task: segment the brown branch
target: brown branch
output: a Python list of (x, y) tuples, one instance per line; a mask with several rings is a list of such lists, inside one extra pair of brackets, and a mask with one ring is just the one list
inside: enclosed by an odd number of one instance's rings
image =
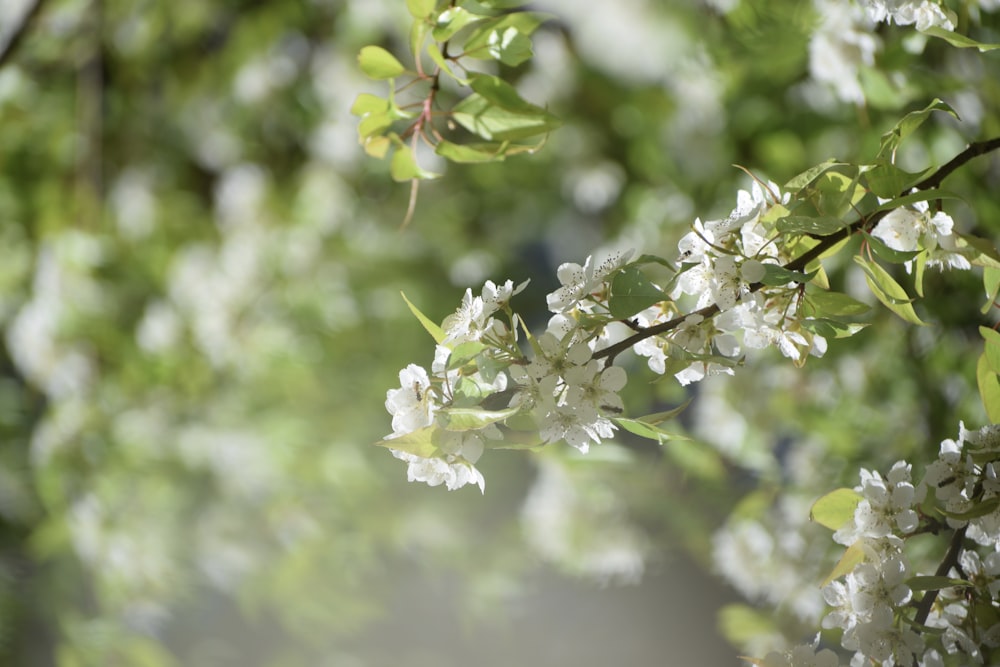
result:
[[(802, 271), (809, 264), (840, 242), (862, 229), (870, 230), (892, 210), (884, 209), (862, 217), (852, 223), (842, 231), (829, 236), (820, 237), (818, 244), (795, 259), (786, 264), (783, 268), (794, 271)], [(720, 312), (718, 306), (713, 304), (693, 312), (641, 330), (629, 337), (594, 354), (594, 358), (606, 358), (609, 365), (619, 353), (650, 337), (671, 331), (676, 328), (692, 315), (699, 315), (706, 319)], [(935, 188), (950, 174), (974, 158), (988, 153), (1000, 148), (1000, 137), (989, 140), (972, 143), (964, 150), (930, 176), (897, 196), (905, 196), (912, 190), (926, 190)], [(750, 286), (750, 292), (757, 292), (765, 286), (761, 283), (756, 283)]]
[(19, 22), (16, 22), (2, 37), (3, 41), (0, 44), (0, 69), (11, 59), (27, 33), (31, 23), (38, 14), (43, 4), (42, 0), (33, 0), (23, 12)]
[[(968, 524), (956, 530), (952, 536), (948, 551), (935, 572), (935, 576), (946, 576), (953, 566), (957, 565), (968, 526)], [(939, 590), (928, 590), (921, 599), (917, 606), (917, 611), (913, 621), (919, 625), (924, 625), (929, 615), (938, 594)]]

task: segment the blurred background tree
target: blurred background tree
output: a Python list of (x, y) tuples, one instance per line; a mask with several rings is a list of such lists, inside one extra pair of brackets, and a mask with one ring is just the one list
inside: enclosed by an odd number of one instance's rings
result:
[[(879, 334), (851, 338), (802, 371), (765, 360), (734, 378), (701, 384), (682, 425), (699, 441), (658, 449), (623, 438), (582, 458), (564, 450), (499, 454), (484, 462), (488, 493), (409, 486), (389, 453), (369, 445), (391, 430), (382, 403), (401, 366), (429, 362), (430, 341), (399, 296), (400, 290), (438, 321), (454, 308), (466, 286), (493, 280), (533, 278), (516, 308), (538, 325), (559, 263), (579, 260), (607, 241), (669, 256), (695, 217), (725, 216), (749, 180), (733, 163), (780, 182), (831, 156), (863, 160), (902, 113), (942, 96), (963, 119), (935, 118), (899, 158), (912, 170), (947, 160), (970, 140), (1000, 134), (998, 58), (958, 50), (892, 25), (873, 31), (853, 5), (793, 2), (537, 2), (554, 16), (534, 34), (534, 59), (502, 74), (565, 121), (538, 154), (480, 166), (429, 165), (447, 176), (422, 185), (413, 222), (400, 230), (410, 191), (390, 181), (387, 165), (363, 155), (349, 108), (359, 91), (385, 92), (359, 73), (355, 56), (365, 43), (404, 53), (409, 16), (402, 0), (199, 1), (3, 0), (0, 7), (0, 317), (4, 332), (0, 360), (0, 663), (15, 665), (224, 666), (526, 664), (737, 664), (736, 654), (796, 641), (820, 612), (818, 586), (834, 550), (809, 543), (808, 505), (821, 491), (854, 482), (858, 465), (885, 466), (901, 456), (930, 459), (958, 421), (984, 423), (973, 380), (981, 297), (975, 276), (945, 274), (929, 279), (922, 315), (935, 326), (914, 330), (880, 313)], [(998, 233), (1000, 168), (994, 158), (970, 165), (948, 184), (967, 199), (964, 222), (986, 237)], [(685, 401), (684, 389), (640, 374), (627, 387), (626, 403), (639, 414)], [(830, 272), (841, 288), (860, 295), (858, 272), (846, 263)], [(978, 17), (979, 40), (1000, 42), (995, 14)], [(977, 3), (955, 3), (966, 23)], [(706, 577), (713, 572), (733, 581), (735, 591)], [(804, 526), (783, 537), (774, 526)]]

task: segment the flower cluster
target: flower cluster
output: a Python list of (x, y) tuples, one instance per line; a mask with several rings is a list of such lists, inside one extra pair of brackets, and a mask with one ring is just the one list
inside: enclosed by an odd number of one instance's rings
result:
[[(787, 278), (783, 284), (763, 286), (759, 284), (768, 276), (768, 266), (777, 269), (792, 259), (775, 230), (769, 213), (783, 211), (790, 198), (773, 183), (754, 182), (751, 190), (739, 190), (736, 207), (725, 219), (703, 222), (697, 218), (692, 230), (678, 242), (681, 268), (670, 295), (677, 302), (686, 296), (695, 297), (694, 307), (700, 309), (714, 305), (720, 313), (712, 319), (694, 313), (686, 317), (681, 325), (662, 335), (641, 341), (634, 349), (636, 353), (647, 358), (650, 369), (658, 373), (665, 373), (667, 358), (688, 359), (689, 363), (673, 374), (684, 385), (718, 373), (732, 374), (732, 369), (746, 349), (762, 349), (773, 345), (799, 366), (809, 354), (821, 356), (827, 348), (826, 338), (809, 330), (799, 307), (801, 301), (797, 283)], [(652, 326), (667, 321), (678, 312), (660, 305), (638, 314), (637, 321), (643, 326)]]
[(952, 32), (955, 28), (955, 13), (932, 0), (866, 0), (867, 9), (873, 21), (878, 22), (896, 23), (898, 25), (908, 25), (915, 24), (917, 30), (924, 31), (931, 27), (939, 27)]
[[(853, 563), (849, 570), (825, 587), (824, 597), (833, 610), (824, 618), (823, 627), (842, 630), (842, 647), (856, 652), (852, 664), (907, 665), (944, 665), (948, 656), (955, 656), (964, 664), (984, 664), (997, 657), (990, 651), (1000, 646), (1000, 488), (996, 480), (996, 468), (1000, 463), (1000, 426), (990, 426), (970, 432), (962, 424), (958, 440), (944, 440), (938, 458), (928, 466), (920, 484), (911, 482), (911, 466), (900, 460), (885, 476), (862, 469), (860, 485), (854, 488), (859, 500), (851, 518), (834, 534), (835, 541), (849, 547), (840, 565)], [(907, 541), (917, 534), (940, 531), (946, 527), (936, 516), (944, 516), (952, 534), (952, 546), (933, 576), (912, 565)], [(926, 557), (926, 551), (916, 550), (917, 557)]]
[[(880, 221), (872, 231), (872, 235), (879, 239), (895, 251), (910, 252), (926, 251), (926, 265), (939, 268), (951, 268), (966, 270), (972, 268), (968, 258), (959, 250), (957, 237), (954, 233), (954, 222), (950, 215), (942, 211), (930, 214), (927, 202), (916, 202), (913, 207), (903, 207), (893, 210)], [(908, 271), (912, 271), (913, 259), (905, 263)]]

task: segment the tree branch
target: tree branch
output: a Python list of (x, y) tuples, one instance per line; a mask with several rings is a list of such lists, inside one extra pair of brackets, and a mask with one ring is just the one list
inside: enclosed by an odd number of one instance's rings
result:
[[(801, 271), (809, 264), (838, 243), (862, 229), (871, 229), (892, 210), (884, 209), (860, 218), (848, 226), (844, 231), (829, 236), (821, 237), (818, 244), (787, 264), (783, 268), (794, 271)], [(609, 365), (619, 353), (650, 337), (671, 331), (676, 328), (692, 315), (699, 315), (706, 319), (720, 312), (718, 306), (713, 304), (693, 312), (641, 330), (629, 337), (594, 354), (594, 358), (606, 358)], [(937, 187), (950, 174), (974, 158), (988, 153), (1000, 148), (1000, 137), (973, 143), (927, 178), (897, 196), (905, 196), (912, 190), (927, 190)], [(761, 283), (756, 283), (750, 286), (750, 293), (758, 291), (765, 286)]]
[(0, 69), (11, 59), (17, 48), (22, 41), (31, 23), (40, 10), (43, 4), (42, 0), (33, 0), (23, 12), (19, 22), (16, 22), (4, 35), (0, 35)]
[[(957, 565), (968, 526), (967, 524), (954, 532), (949, 547), (948, 551), (935, 572), (935, 576), (946, 576), (953, 566)], [(939, 591), (935, 590), (928, 590), (921, 599), (917, 606), (917, 611), (913, 621), (919, 625), (925, 624)]]

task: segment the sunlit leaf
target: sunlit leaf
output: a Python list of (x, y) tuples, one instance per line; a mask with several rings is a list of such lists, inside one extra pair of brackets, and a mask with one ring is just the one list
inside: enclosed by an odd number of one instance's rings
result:
[(849, 223), (839, 218), (824, 216), (817, 217), (797, 216), (787, 216), (776, 221), (776, 229), (781, 232), (789, 234), (809, 234), (819, 236), (828, 236), (836, 233), (848, 227)]
[(983, 281), (986, 297), (986, 301), (980, 312), (984, 314), (990, 311), (994, 306), (997, 296), (1000, 291), (1000, 268), (989, 266), (983, 269)]
[(460, 6), (450, 7), (441, 13), (432, 31), (432, 35), (436, 41), (443, 42), (449, 40), (457, 33), (465, 27), (476, 22), (486, 20), (484, 16), (475, 14)]
[(615, 274), (611, 284), (611, 291), (609, 299), (609, 308), (614, 318), (625, 319), (647, 308), (652, 305), (668, 298), (656, 285), (652, 283), (638, 267), (630, 265)]
[(486, 426), (506, 419), (518, 413), (522, 409), (518, 407), (513, 407), (502, 410), (494, 411), (477, 408), (453, 408), (440, 411), (439, 416), (445, 429), (449, 431), (464, 431), (481, 429)]
[(809, 185), (821, 175), (833, 168), (841, 166), (847, 166), (847, 163), (840, 162), (833, 159), (830, 159), (803, 172), (786, 183), (784, 187), (785, 190), (794, 193)]
[(868, 167), (863, 173), (866, 182), (871, 192), (880, 198), (887, 199), (897, 197), (929, 174), (932, 170), (919, 173), (911, 173), (901, 169), (887, 160), (883, 160), (879, 163)]
[(425, 18), (432, 14), (437, 4), (436, 0), (406, 0), (407, 9), (414, 18), (421, 19)]
[(950, 31), (938, 26), (931, 26), (920, 31), (922, 33), (942, 39), (954, 46), (961, 48), (975, 48), (982, 52), (1000, 49), (1000, 44), (988, 43), (979, 42), (969, 37)]
[(436, 439), (440, 437), (440, 429), (435, 426), (430, 426), (393, 438), (384, 439), (374, 443), (378, 446), (394, 449), (426, 458), (433, 457), (438, 450)]
[(823, 588), (832, 581), (853, 571), (858, 565), (864, 561), (864, 553), (861, 539), (847, 548), (835, 567), (821, 584)]
[(782, 286), (792, 282), (804, 283), (808, 283), (816, 273), (814, 272), (806, 273), (790, 270), (776, 264), (764, 263), (765, 275), (760, 281), (762, 284), (772, 286)]
[(891, 248), (880, 239), (866, 232), (861, 232), (872, 251), (878, 258), (890, 263), (901, 264), (912, 260), (923, 251), (920, 250), (912, 251), (902, 251)]
[(498, 33), (502, 35), (510, 29), (524, 36), (530, 36), (542, 23), (550, 18), (549, 14), (534, 12), (516, 12), (477, 24), (463, 46), (465, 53), (472, 57), (483, 59), (496, 58), (490, 51), (491, 40), (497, 39), (493, 36)]
[(846, 338), (856, 334), (869, 326), (869, 323), (847, 322), (825, 318), (809, 318), (801, 320), (802, 327), (808, 331), (827, 338)]
[(448, 358), (446, 370), (454, 370), (460, 368), (476, 358), (483, 350), (487, 349), (486, 345), (478, 341), (466, 341), (455, 346)]
[(446, 336), (441, 328), (426, 316), (406, 297), (405, 293), (399, 292), (410, 310), (423, 326), (427, 332), (431, 334), (436, 343), (442, 344)]
[(848, 488), (840, 488), (826, 494), (814, 502), (810, 511), (810, 519), (834, 531), (838, 530), (849, 521), (853, 519), (856, 508), (863, 498), (858, 492)]
[(945, 199), (962, 199), (961, 196), (950, 191), (939, 189), (931, 189), (927, 190), (922, 190), (894, 198), (878, 205), (873, 211), (893, 210), (905, 206), (911, 205), (918, 202)]
[(391, 79), (397, 77), (406, 71), (405, 67), (390, 53), (382, 47), (370, 45), (362, 48), (357, 59), (362, 72), (369, 77), (376, 80)]
[(994, 423), (1000, 423), (1000, 378), (991, 368), (990, 363), (985, 353), (979, 357), (976, 371), (977, 383), (981, 399), (990, 421)]
[(374, 112), (386, 112), (390, 109), (390, 104), (388, 100), (372, 94), (366, 93), (360, 93), (357, 97), (352, 105), (350, 112), (354, 115), (362, 116)]
[(871, 262), (860, 256), (854, 256), (854, 260), (865, 272), (866, 281), (875, 297), (893, 312), (906, 321), (918, 325), (925, 325), (914, 310), (910, 298), (902, 287), (877, 263)]
[(907, 113), (889, 132), (885, 133), (882, 137), (878, 156), (889, 158), (903, 141), (911, 134), (935, 111), (941, 111), (949, 113), (957, 118), (957, 114), (953, 108), (939, 99), (936, 98), (922, 110)]
[(840, 292), (815, 290), (807, 293), (804, 312), (810, 316), (825, 317), (852, 316), (865, 314), (872, 309), (869, 305), (859, 301), (848, 295)]
[(517, 140), (536, 136), (546, 133), (559, 126), (560, 122), (555, 116), (538, 107), (516, 111), (501, 107), (476, 92), (461, 101), (453, 108), (451, 117), (456, 122), (471, 132), (489, 141)]
[(397, 149), (393, 155), (390, 164), (390, 172), (392, 179), (399, 182), (408, 181), (414, 179), (431, 179), (439, 177), (439, 174), (425, 170), (418, 165), (412, 150), (409, 146), (401, 145)]
[(937, 510), (943, 515), (951, 519), (962, 521), (970, 520), (984, 516), (990, 515), (1000, 507), (1000, 496), (995, 496), (991, 498), (978, 500), (971, 509), (965, 512), (952, 512), (939, 507)]

